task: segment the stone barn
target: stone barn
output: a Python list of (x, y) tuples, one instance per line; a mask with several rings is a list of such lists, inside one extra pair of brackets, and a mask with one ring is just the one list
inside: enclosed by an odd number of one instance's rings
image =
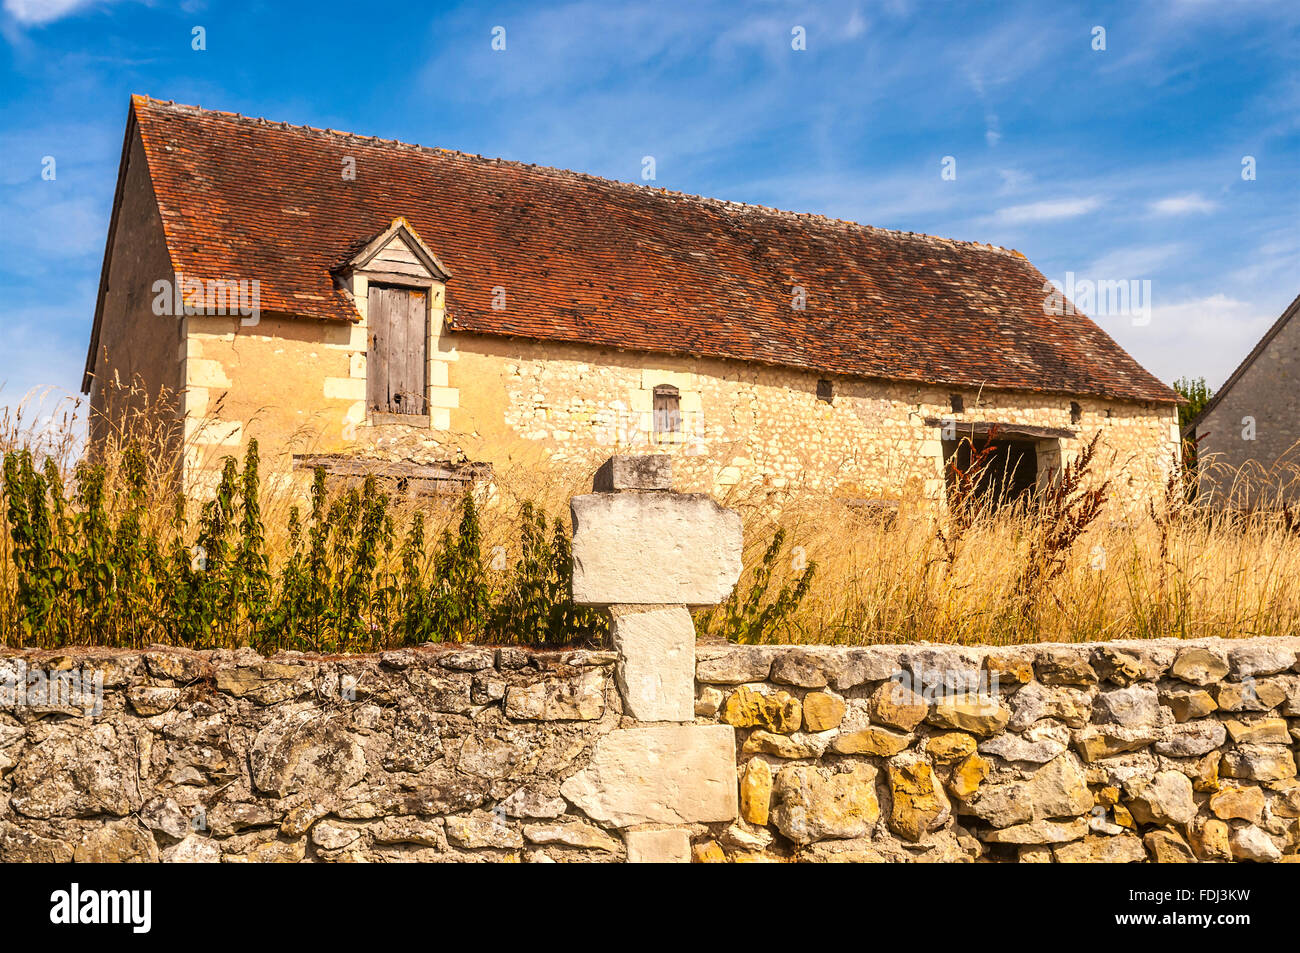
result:
[(186, 439), (180, 458), (187, 478), (210, 476), (212, 462), (258, 438), (265, 470), (278, 479), (319, 463), (345, 474), (382, 461), (385, 471), (432, 484), (519, 465), (588, 473), (614, 451), (671, 453), (679, 488), (718, 493), (810, 490), (855, 501), (897, 500), (910, 493), (943, 499), (945, 460), (965, 446), (992, 443), (1008, 493), (1022, 493), (1051, 478), (1100, 430), (1103, 464), (1121, 501), (1140, 502), (1162, 485), (1177, 450), (1176, 396), (1085, 315), (1045, 305), (1053, 289), (1018, 251), (689, 195), (567, 171), (195, 108), (136, 96), (131, 103), (83, 386), (102, 425), (119, 412), (113, 385), (137, 380), (143, 390), (175, 392)]
[(1186, 437), (1196, 441), (1201, 498), (1212, 505), (1252, 506), (1295, 501), (1300, 498), (1300, 399), (1294, 391), (1300, 369), (1300, 326), (1295, 320), (1300, 310), (1300, 295), (1284, 311), (1188, 427)]

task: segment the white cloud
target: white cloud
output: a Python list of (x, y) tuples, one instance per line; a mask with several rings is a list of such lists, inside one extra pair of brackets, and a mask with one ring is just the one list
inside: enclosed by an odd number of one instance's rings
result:
[(1093, 318), (1144, 366), (1162, 380), (1171, 381), (1180, 377), (1205, 377), (1211, 387), (1218, 388), (1255, 345), (1279, 314), (1258, 302), (1240, 300), (1221, 293), (1162, 305), (1157, 286), (1150, 322), (1144, 326), (1134, 326), (1132, 320), (1121, 316)]
[(26, 25), (42, 25), (62, 18), (94, 4), (98, 0), (4, 0), (3, 9), (20, 23)]
[(1192, 213), (1208, 213), (1217, 207), (1215, 203), (1196, 193), (1188, 193), (1183, 195), (1171, 196), (1150, 203), (1149, 208), (1152, 213), (1159, 215), (1180, 215)]
[(996, 220), (1008, 224), (1022, 224), (1074, 218), (1092, 212), (1102, 204), (1096, 196), (1083, 198), (1047, 200), (999, 209), (996, 214)]

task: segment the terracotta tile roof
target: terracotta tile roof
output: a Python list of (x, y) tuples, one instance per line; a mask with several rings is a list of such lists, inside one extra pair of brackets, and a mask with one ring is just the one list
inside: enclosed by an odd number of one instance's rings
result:
[[(451, 271), (446, 300), (451, 330), (755, 361), (850, 376), (1173, 402), (1177, 395), (1137, 363), (1092, 321), (1081, 315), (1049, 316), (1042, 310), (1044, 277), (1019, 252), (687, 195), (565, 171), (136, 98), (132, 99), (175, 270), (198, 278), (259, 278), (263, 311), (355, 321), (355, 308), (333, 284), (330, 269), (402, 215)], [(806, 288), (807, 310), (792, 310), (792, 287)], [(493, 288), (506, 289), (506, 309), (492, 310)], [(355, 181), (341, 176), (345, 156), (356, 158)]]

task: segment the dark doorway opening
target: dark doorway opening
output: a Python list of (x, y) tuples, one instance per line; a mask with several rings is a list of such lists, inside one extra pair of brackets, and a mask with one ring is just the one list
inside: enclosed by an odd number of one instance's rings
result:
[(987, 447), (992, 451), (984, 458), (981, 471), (974, 483), (975, 493), (982, 497), (986, 494), (993, 504), (999, 506), (1010, 506), (1022, 500), (1029, 500), (1038, 483), (1038, 458), (1036, 441), (1030, 440), (994, 439), (975, 435), (976, 437), (942, 441), (947, 489), (951, 495), (956, 478), (952, 465), (963, 471), (968, 471), (972, 463)]

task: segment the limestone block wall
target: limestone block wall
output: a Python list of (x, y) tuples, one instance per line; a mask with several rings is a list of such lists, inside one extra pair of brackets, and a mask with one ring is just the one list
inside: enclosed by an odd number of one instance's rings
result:
[(730, 723), (737, 731), (740, 819), (694, 841), (694, 857), (704, 861), (936, 861), (1085, 862), (1300, 861), (1300, 785), (1295, 764), (1300, 748), (1300, 638), (1050, 644), (1008, 648), (925, 645), (860, 647), (735, 646), (724, 643), (697, 646), (697, 720)]
[[(620, 652), (532, 650), (468, 646), (429, 647), (352, 657), (167, 649), (9, 652), (0, 658), (0, 861), (294, 862), (299, 861), (546, 862), (721, 861), (880, 862), (1296, 861), (1300, 847), (1300, 789), (1295, 760), (1300, 744), (1300, 639), (1153, 641), (1006, 648), (937, 646), (813, 647), (700, 644), (695, 650), (694, 713), (676, 711), (675, 682), (690, 671), (669, 663), (657, 685), (616, 664), (681, 650), (662, 639), (674, 627), (673, 610), (620, 608)], [(634, 719), (623, 697), (668, 703)]]
[[(678, 489), (714, 493), (805, 490), (871, 499), (941, 494), (943, 472), (940, 428), (926, 424), (926, 418), (1013, 423), (1073, 430), (1078, 437), (1062, 441), (1059, 455), (1039, 454), (1042, 467), (1068, 465), (1084, 442), (1100, 431), (1103, 445), (1097, 473), (1111, 477), (1115, 510), (1139, 505), (1162, 488), (1177, 447), (1173, 407), (1124, 401), (835, 379), (833, 403), (817, 399), (819, 374), (718, 360), (638, 354), (598, 348), (442, 332), (442, 289), (436, 285), (431, 299), (429, 380), (435, 403), (426, 423), (367, 422), (364, 406), (366, 327), (264, 316), (257, 325), (241, 326), (238, 317), (187, 318), (184, 377), (193, 473), (241, 450), (249, 437), (258, 437), (267, 473), (286, 472), (290, 452), (349, 452), (385, 460), (473, 460), (491, 463), (500, 474), (546, 467), (563, 482), (578, 482), (613, 452), (665, 453), (674, 459)], [(653, 388), (672, 384), (680, 390), (682, 433), (655, 436), (652, 423)], [(952, 411), (952, 394), (963, 397), (963, 411)]]
[[(854, 497), (897, 498), (911, 492), (939, 495), (943, 472), (939, 428), (925, 424), (926, 418), (1012, 423), (1074, 430), (1078, 437), (1063, 441), (1057, 466), (1070, 463), (1085, 442), (1100, 430), (1103, 448), (1097, 471), (1111, 477), (1113, 495), (1120, 505), (1140, 503), (1163, 486), (1178, 444), (1174, 406), (1111, 400), (834, 378), (832, 403), (817, 399), (819, 373), (711, 359), (638, 354), (591, 347), (452, 334), (460, 356), (451, 375), (460, 388), (460, 404), (451, 414), (452, 426), (470, 453), (490, 460), (497, 448), (530, 445), (551, 464), (590, 470), (612, 452), (655, 452), (673, 455), (678, 489), (724, 494), (733, 489), (808, 489)], [(652, 393), (657, 384), (675, 385), (681, 394), (682, 434), (655, 436), (652, 421)], [(962, 397), (963, 410), (954, 413), (952, 396)]]
[[(162, 392), (173, 396), (185, 386), (177, 351), (184, 348), (183, 328), (178, 317), (153, 313), (154, 281), (173, 278), (161, 217), (154, 198), (143, 147), (138, 136), (133, 136), (124, 154), (122, 201), (113, 223), (95, 350), (88, 357), (91, 437), (100, 438), (108, 421), (144, 407), (146, 398), (155, 402)], [(130, 389), (138, 383), (141, 392), (132, 394)]]
[(263, 315), (256, 324), (242, 325), (238, 316), (186, 316), (183, 371), (187, 439), (186, 474), (193, 481), (219, 474), (222, 457), (242, 454), (250, 437), (257, 437), (269, 480), (288, 473), (290, 453), (338, 449), (361, 417), (355, 405), (364, 405), (365, 363), (354, 360), (357, 347), (365, 351), (365, 330), (335, 322), (322, 322)]

